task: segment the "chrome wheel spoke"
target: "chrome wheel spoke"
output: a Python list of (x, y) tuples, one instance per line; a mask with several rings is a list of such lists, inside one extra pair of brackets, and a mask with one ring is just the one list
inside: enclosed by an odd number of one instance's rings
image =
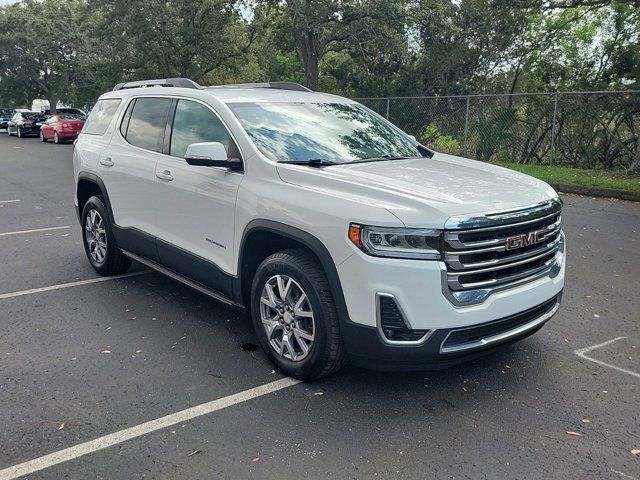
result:
[(282, 357), (295, 362), (301, 361), (309, 355), (313, 346), (315, 335), (315, 325), (311, 303), (300, 285), (292, 277), (278, 273), (265, 282), (260, 298), (259, 308), (262, 323), (268, 340), (274, 351)]
[(273, 319), (263, 319), (262, 322), (265, 329), (267, 333), (268, 340), (273, 340), (276, 336), (278, 332), (282, 330), (282, 327), (277, 320)]
[(313, 337), (300, 329), (294, 328), (293, 333), (296, 341), (302, 351), (303, 354), (307, 354), (313, 341)]
[[(276, 297), (273, 288), (273, 286), (267, 283), (263, 292), (263, 296), (261, 298), (261, 302), (271, 308), (274, 309), (276, 308)], [(267, 295), (265, 298), (264, 295), (265, 291)]]
[(104, 226), (103, 218), (97, 210), (93, 209), (88, 212), (86, 217), (85, 232), (85, 238), (90, 255), (94, 262), (101, 263), (105, 260), (107, 253), (107, 248), (106, 229)]
[(288, 353), (290, 359), (295, 361), (298, 359), (298, 355), (291, 341), (290, 334), (285, 334), (287, 335), (283, 335), (282, 342), (283, 350), (285, 347), (287, 351), (286, 353), (282, 352), (285, 357), (287, 352)]
[(313, 318), (313, 314), (311, 311), (303, 310), (303, 306), (305, 303), (308, 304), (308, 300), (306, 294), (302, 293), (302, 294), (294, 306), (294, 315), (297, 317)]
[(311, 342), (315, 339), (313, 333), (309, 333), (300, 328), (296, 327), (293, 330), (295, 338), (299, 340), (305, 340)]
[(293, 280), (287, 277), (286, 280), (282, 275), (277, 275), (276, 278), (277, 284), (278, 286), (279, 298), (282, 302), (286, 301), (292, 281)]

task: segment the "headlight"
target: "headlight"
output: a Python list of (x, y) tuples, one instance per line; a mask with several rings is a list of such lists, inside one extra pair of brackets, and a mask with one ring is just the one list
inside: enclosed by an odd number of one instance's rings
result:
[(398, 258), (436, 260), (441, 259), (441, 231), (434, 229), (424, 229), (380, 227), (361, 225), (352, 223), (349, 228), (349, 238), (355, 245), (366, 253), (373, 256)]

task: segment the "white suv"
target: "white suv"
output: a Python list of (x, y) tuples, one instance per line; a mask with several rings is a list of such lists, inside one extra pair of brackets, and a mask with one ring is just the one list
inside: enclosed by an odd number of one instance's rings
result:
[(565, 240), (560, 225), (561, 200), (549, 185), (528, 176), (493, 165), (433, 152), (366, 107), (346, 98), (311, 91), (297, 84), (281, 83), (202, 87), (185, 78), (123, 83), (100, 97), (74, 147), (75, 196), (87, 257), (99, 274), (123, 274), (134, 259), (221, 301), (249, 310), (260, 344), (283, 373), (308, 381), (335, 372), (348, 361), (381, 369), (427, 368), (455, 363), (536, 332), (558, 309), (564, 282)]

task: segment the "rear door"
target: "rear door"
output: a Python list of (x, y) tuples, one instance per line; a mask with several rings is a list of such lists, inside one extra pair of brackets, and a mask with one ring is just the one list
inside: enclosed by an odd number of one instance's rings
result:
[(168, 124), (169, 137), (165, 144), (165, 155), (159, 157), (156, 165), (155, 198), (158, 214), (157, 246), (160, 259), (164, 265), (216, 290), (226, 295), (231, 296), (231, 277), (233, 270), (233, 246), (235, 205), (238, 188), (244, 173), (216, 167), (190, 166), (184, 159), (187, 146), (192, 143), (207, 142), (221, 142), (227, 151), (228, 156), (237, 158), (241, 156), (236, 143), (226, 127), (212, 108), (204, 103), (189, 99), (178, 99)]
[(157, 257), (154, 238), (157, 232), (155, 196), (155, 166), (162, 154), (167, 117), (172, 103), (172, 99), (161, 97), (142, 96), (130, 99), (125, 112), (115, 130), (109, 147), (100, 160), (98, 168), (109, 195), (117, 233), (116, 237), (121, 247), (153, 260)]

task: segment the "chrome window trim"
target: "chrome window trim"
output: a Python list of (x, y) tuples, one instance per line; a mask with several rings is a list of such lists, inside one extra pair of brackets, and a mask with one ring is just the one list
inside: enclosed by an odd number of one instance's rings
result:
[(381, 297), (391, 298), (395, 303), (405, 323), (410, 330), (414, 329), (404, 311), (394, 295), (389, 293), (381, 292), (376, 292), (375, 297), (376, 319), (376, 326), (380, 339), (386, 344), (396, 346), (419, 346), (424, 344), (433, 334), (436, 330), (427, 330), (424, 336), (417, 340), (413, 340), (401, 341), (388, 339), (384, 334), (381, 322), (381, 312), (380, 301)]
[(223, 125), (235, 143), (242, 157), (243, 169), (242, 171), (229, 170), (224, 167), (210, 167), (217, 169), (223, 169), (228, 172), (243, 175), (246, 173), (246, 166), (245, 155), (236, 137), (227, 124), (213, 107), (204, 101), (199, 99), (176, 94), (168, 94), (164, 95), (155, 91), (155, 93), (146, 95), (142, 94), (133, 95), (125, 100), (124, 108), (116, 115), (117, 119), (116, 128), (118, 139), (124, 143), (127, 147), (131, 147), (144, 152), (160, 155), (168, 159), (176, 160), (184, 162), (186, 159), (159, 152), (143, 148), (132, 144), (122, 135), (121, 126), (124, 120), (124, 116), (131, 102), (139, 98), (157, 98), (183, 100), (187, 100), (199, 103), (210, 109)]

